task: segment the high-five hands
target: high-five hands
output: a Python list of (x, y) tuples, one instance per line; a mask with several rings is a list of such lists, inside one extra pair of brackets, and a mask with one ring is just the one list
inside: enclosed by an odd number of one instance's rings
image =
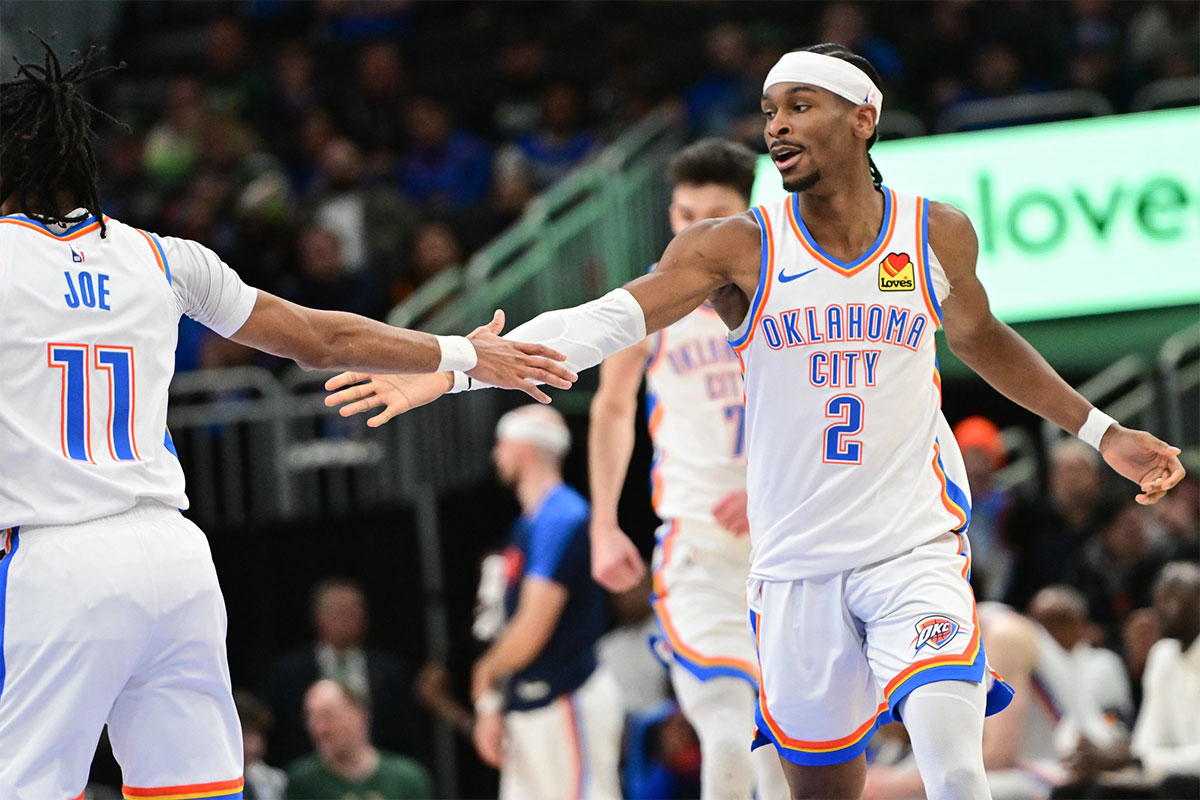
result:
[[(496, 387), (522, 390), (540, 403), (550, 403), (550, 397), (531, 381), (538, 381), (562, 389), (569, 389), (578, 376), (560, 362), (565, 360), (565, 355), (544, 345), (512, 341), (499, 337), (504, 324), (504, 313), (498, 309), (491, 322), (474, 330), (468, 337), (477, 352), (477, 366), (466, 373), (472, 378)], [(383, 411), (367, 420), (368, 427), (379, 427), (394, 417), (435, 400), (453, 387), (453, 373), (413, 374), (372, 374), (356, 372), (344, 372), (328, 380), (324, 386), (331, 394), (324, 399), (327, 407), (341, 406), (339, 413), (346, 417), (383, 406)]]

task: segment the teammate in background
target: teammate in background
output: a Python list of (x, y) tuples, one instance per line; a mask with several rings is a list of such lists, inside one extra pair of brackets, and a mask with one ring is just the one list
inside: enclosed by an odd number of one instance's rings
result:
[[(507, 413), (498, 421), (493, 458), (499, 479), (514, 490), (522, 510), (504, 555), (508, 562), (505, 604), (509, 619), (492, 645), (476, 663), (472, 676), (472, 695), (477, 715), (473, 739), (480, 757), (500, 771), (500, 800), (558, 800), (568, 797), (596, 800), (620, 797), (618, 770), (623, 713), (616, 680), (596, 664), (595, 643), (604, 631), (604, 593), (591, 577), (587, 530), (589, 511), (586, 499), (562, 482), (561, 463), (570, 446), (570, 434), (560, 414), (552, 409), (530, 405)], [(508, 693), (501, 692), (502, 682), (508, 681)]]
[[(995, 389), (1099, 449), (1108, 465), (1140, 486), (1139, 503), (1155, 503), (1184, 476), (1177, 449), (1144, 432), (1122, 427), (1079, 395), (1014, 331), (994, 317), (975, 271), (979, 243), (967, 216), (952, 206), (887, 188), (867, 152), (876, 138), (882, 98), (873, 66), (841, 45), (825, 44), (785, 54), (766, 76), (762, 100), (766, 142), (789, 196), (745, 214), (697, 223), (672, 240), (654, 271), (590, 303), (542, 314), (509, 333), (563, 348), (573, 369), (587, 368), (684, 317), (709, 297), (728, 327), (745, 374), (748, 512), (752, 542), (748, 597), (760, 664), (757, 743), (776, 746), (794, 797), (856, 798), (864, 787), (866, 743), (881, 721), (904, 721), (928, 798), (987, 798), (982, 752), (983, 716), (1005, 706), (1004, 685), (987, 672), (969, 583), (970, 555), (965, 533), (970, 513), (963, 463), (941, 409), (934, 331), (942, 323), (951, 349)], [(369, 376), (326, 400), (349, 403), (343, 415), (384, 404), (387, 418), (445, 393), (448, 376)], [(453, 376), (453, 390), (474, 388), (467, 376)], [(326, 387), (343, 388), (357, 376), (333, 378)]]
[[(632, 451), (639, 385), (646, 376), (649, 426), (655, 450), (652, 478), (654, 510), (662, 520), (654, 556), (653, 607), (671, 652), (670, 676), (682, 710), (698, 734), (702, 752), (701, 788), (703, 798), (750, 798), (758, 769), (759, 795), (776, 798), (785, 791), (778, 761), (762, 750), (755, 759), (746, 746), (746, 732), (752, 730), (759, 676), (752, 641), (748, 633), (745, 583), (749, 566), (750, 544), (746, 512), (743, 385), (737, 357), (724, 338), (728, 329), (708, 303), (677, 322), (601, 363), (599, 387), (591, 406), (588, 452), (592, 507), (591, 534), (593, 576), (611, 592), (626, 591), (643, 568), (639, 552), (617, 524), (618, 504)], [(756, 155), (743, 145), (719, 139), (703, 139), (678, 152), (667, 165), (667, 179), (671, 188), (670, 225), (675, 235), (694, 222), (746, 212), (755, 175)]]
[(89, 106), (78, 86), (107, 70), (88, 67), (91, 54), (65, 68), (45, 42), (45, 63), (19, 65), (19, 77), (0, 85), (0, 372), (6, 381), (0, 400), (0, 529), (6, 552), (0, 564), (0, 795), (9, 800), (77, 797), (83, 791), (98, 739), (106, 722), (128, 796), (242, 797), (242, 735), (233, 700), (225, 650), (226, 614), (205, 536), (178, 511), (188, 507), (183, 474), (165, 424), (179, 317), (185, 313), (228, 338), (313, 367), (348, 365), (422, 372), (454, 361), (539, 395), (525, 381), (549, 376), (566, 386), (570, 372), (548, 360), (552, 349), (498, 339), (501, 316), (469, 337), (438, 338), (346, 314), (309, 310), (247, 286), (213, 252), (193, 241), (155, 236), (101, 215)]

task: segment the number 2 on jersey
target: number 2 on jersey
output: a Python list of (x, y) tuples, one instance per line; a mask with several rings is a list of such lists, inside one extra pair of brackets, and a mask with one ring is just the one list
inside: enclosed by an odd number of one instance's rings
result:
[(48, 367), (61, 371), (61, 440), (63, 455), (69, 459), (94, 463), (90, 442), (91, 410), (90, 406), (91, 354), (94, 350), (94, 369), (108, 374), (107, 442), (110, 455), (116, 461), (140, 461), (136, 445), (133, 422), (135, 406), (134, 355), (131, 347), (123, 346), (50, 343), (48, 347)]
[(863, 429), (863, 402), (858, 396), (843, 393), (832, 398), (827, 402), (825, 417), (839, 421), (825, 428), (823, 462), (837, 464), (862, 464), (862, 441), (845, 438), (861, 433)]

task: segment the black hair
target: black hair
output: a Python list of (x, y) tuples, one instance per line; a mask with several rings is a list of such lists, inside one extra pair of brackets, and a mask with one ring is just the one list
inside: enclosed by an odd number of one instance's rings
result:
[[(878, 88), (881, 82), (879, 75), (873, 66), (866, 58), (855, 53), (845, 46), (837, 43), (822, 43), (798, 49), (791, 52), (809, 52), (841, 59), (860, 69)], [(868, 161), (873, 183), (876, 187), (880, 187), (883, 181), (882, 174), (871, 157), (869, 151), (879, 137), (877, 126), (871, 137), (867, 140)]]
[(697, 141), (678, 152), (669, 160), (666, 171), (668, 183), (671, 188), (681, 184), (715, 184), (730, 187), (749, 202), (754, 182), (757, 157), (751, 149), (742, 144), (719, 138), (706, 138)]
[(124, 64), (90, 69), (91, 60), (103, 50), (92, 45), (81, 58), (76, 50), (71, 53), (72, 63), (64, 70), (58, 56), (46, 41), (37, 36), (45, 51), (44, 64), (17, 62), (17, 77), (0, 85), (0, 119), (4, 120), (0, 134), (0, 201), (15, 196), (22, 214), (42, 222), (72, 224), (87, 217), (71, 216), (57, 206), (59, 190), (71, 191), (76, 203), (98, 218), (102, 236), (107, 235), (98, 190), (98, 167), (91, 141), (94, 135), (91, 125), (93, 112), (118, 125), (118, 121), (86, 100), (78, 90), (81, 84), (114, 70), (123, 68)]

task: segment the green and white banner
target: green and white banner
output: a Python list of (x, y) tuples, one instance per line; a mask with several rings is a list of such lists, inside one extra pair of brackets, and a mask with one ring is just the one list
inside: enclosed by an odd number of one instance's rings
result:
[[(1190, 108), (879, 143), (871, 150), (888, 186), (956, 205), (968, 214), (980, 238), (979, 271), (997, 316), (1011, 322), (1200, 303), (1200, 108)], [(768, 156), (761, 157), (753, 204), (768, 202), (784, 195), (777, 172)]]

